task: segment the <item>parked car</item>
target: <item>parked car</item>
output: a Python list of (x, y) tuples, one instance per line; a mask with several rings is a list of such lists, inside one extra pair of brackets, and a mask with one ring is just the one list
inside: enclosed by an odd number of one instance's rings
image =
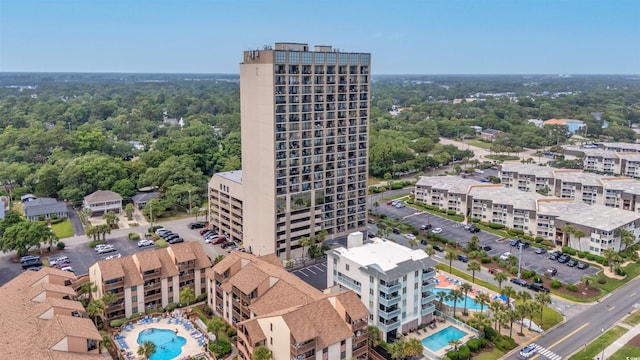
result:
[(213, 245), (216, 245), (224, 243), (226, 240), (227, 239), (223, 236), (221, 237), (219, 237), (213, 241)]
[(42, 267), (43, 264), (40, 258), (32, 258), (24, 261), (21, 261), (21, 267), (24, 269), (26, 269), (34, 267)]
[(400, 202), (401, 203), (398, 203), (394, 206), (397, 208), (404, 208), (406, 205), (404, 203)]
[(140, 240), (139, 242), (138, 240), (137, 246), (140, 247), (153, 246), (154, 244), (155, 243), (151, 240)]
[(547, 249), (545, 248), (539, 248), (535, 250), (535, 253), (538, 254), (543, 254), (547, 252)]
[(205, 243), (210, 243), (214, 242), (219, 238), (221, 237), (218, 235), (213, 235), (205, 238)]
[(476, 227), (477, 226), (473, 226), (471, 227), (470, 227), (469, 231), (472, 233), (477, 233), (481, 231), (480, 228)]
[(70, 272), (75, 273), (75, 269), (74, 271), (73, 267), (69, 266), (64, 266), (66, 267), (61, 267), (60, 270)]
[(172, 234), (166, 237), (165, 236), (165, 240), (168, 242), (172, 242), (171, 241), (180, 237), (178, 234), (172, 233)]
[(550, 276), (554, 276), (557, 275), (558, 271), (555, 267), (552, 267), (548, 269), (547, 268), (546, 273), (549, 274)]
[(386, 204), (388, 205), (392, 205), (393, 203), (393, 201), (389, 200), (391, 201), (387, 201)]
[(200, 229), (205, 227), (206, 225), (205, 223), (201, 222), (194, 222), (189, 224), (189, 228), (193, 230), (194, 229)]
[(166, 229), (162, 227), (155, 230), (155, 232), (156, 234), (161, 235), (163, 233), (165, 233), (169, 231), (169, 230)]
[(392, 230), (394, 234), (401, 234), (401, 230), (398, 228), (393, 228), (393, 230)]
[(112, 245), (107, 245), (103, 247), (102, 246), (98, 252), (99, 254), (103, 254), (116, 251), (115, 247)]
[(527, 286), (527, 282), (525, 280), (518, 278), (511, 278), (510, 281), (515, 284), (525, 287)]
[(20, 262), (21, 263), (22, 263), (34, 260), (40, 260), (40, 257), (28, 255), (26, 256), (21, 257)]
[(519, 238), (517, 238), (511, 241), (510, 246), (514, 247), (519, 245), (521, 241)]
[(589, 264), (588, 264), (584, 262), (580, 262), (577, 266), (577, 268), (583, 270), (581, 269), (585, 269), (589, 267)]
[(561, 263), (566, 263), (570, 261), (571, 259), (571, 257), (570, 256), (566, 254), (561, 254), (557, 259), (558, 262)]
[(404, 237), (407, 239), (411, 240), (416, 239), (416, 236), (412, 234), (408, 233), (403, 235), (405, 236)]
[(420, 226), (420, 230), (428, 230), (432, 228), (432, 225), (430, 224), (424, 224)]
[(204, 229), (200, 230), (200, 235), (204, 235), (209, 232), (211, 232), (211, 230), (209, 229)]
[(528, 242), (521, 242), (520, 245), (521, 246), (525, 249), (530, 247), (530, 243)]
[(176, 237), (178, 238), (173, 238), (169, 240), (168, 241), (169, 244), (181, 243), (184, 242), (184, 239), (180, 237)]
[(438, 234), (442, 233), (443, 229), (442, 231), (442, 228), (436, 227), (438, 228), (433, 228), (431, 231), (431, 233)]
[(534, 283), (530, 283), (526, 286), (530, 289), (537, 292), (544, 292), (548, 293), (549, 291), (549, 289), (540, 284)]
[(462, 254), (458, 254), (458, 260), (462, 262), (467, 263), (468, 261), (468, 257), (466, 255)]
[(71, 263), (70, 259), (66, 256), (62, 256), (62, 257), (51, 259), (49, 259), (49, 262), (50, 266), (54, 266), (60, 264), (69, 264)]
[(121, 253), (116, 254), (112, 255), (111, 255), (105, 258), (105, 260), (115, 259), (117, 258), (121, 258)]
[(433, 249), (439, 252), (443, 252), (444, 250), (444, 248), (438, 245), (433, 245)]
[(574, 259), (569, 260), (566, 264), (567, 266), (572, 267), (576, 267), (578, 265), (578, 261)]
[(168, 238), (175, 235), (178, 235), (170, 231), (169, 231), (161, 234), (160, 233), (160, 237), (166, 240)]
[(506, 252), (502, 254), (499, 258), (501, 260), (507, 260), (511, 255), (511, 253), (510, 252)]
[(480, 248), (486, 252), (491, 251), (492, 249), (492, 247), (490, 246), (483, 246)]
[(557, 260), (562, 254), (562, 253), (563, 252), (555, 250), (557, 251), (554, 251), (549, 255), (549, 259), (553, 260)]
[(501, 271), (500, 269), (491, 268), (487, 271), (491, 274), (494, 274), (498, 272), (502, 272)]
[(227, 248), (231, 246), (234, 246), (235, 244), (236, 243), (230, 241), (228, 242), (223, 243), (221, 247), (223, 248)]
[(526, 346), (520, 350), (519, 355), (524, 358), (529, 358), (533, 356), (537, 351), (534, 345), (531, 344)]

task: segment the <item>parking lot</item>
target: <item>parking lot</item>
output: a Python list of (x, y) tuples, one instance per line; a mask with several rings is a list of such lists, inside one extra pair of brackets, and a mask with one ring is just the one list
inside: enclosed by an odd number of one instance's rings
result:
[(327, 288), (327, 274), (326, 276), (327, 267), (326, 262), (322, 262), (314, 265), (307, 266), (297, 270), (292, 271), (293, 274), (297, 276), (303, 280), (307, 283), (322, 291)]
[[(449, 239), (457, 241), (460, 245), (466, 245), (473, 235), (477, 236), (480, 240), (480, 246), (491, 246), (491, 250), (487, 252), (489, 256), (499, 256), (505, 252), (509, 252), (518, 257), (518, 248), (510, 246), (510, 239), (502, 239), (496, 235), (483, 231), (473, 234), (463, 228), (463, 224), (425, 212), (419, 212), (409, 206), (399, 208), (380, 202), (380, 206), (375, 209), (374, 213), (398, 219), (417, 228), (424, 224), (428, 224), (435, 228), (442, 228), (441, 235)], [(553, 267), (558, 268), (558, 273), (554, 278), (568, 284), (578, 283), (584, 275), (595, 275), (601, 270), (593, 266), (582, 270), (575, 267), (570, 267), (553, 260), (548, 259), (550, 253), (540, 254), (535, 253), (536, 248), (530, 247), (522, 250), (522, 264), (524, 269), (533, 269), (539, 274), (544, 274), (548, 268)], [(408, 247), (408, 239), (401, 235), (391, 233), (386, 237)], [(374, 225), (370, 225), (371, 232), (376, 233), (377, 229)]]

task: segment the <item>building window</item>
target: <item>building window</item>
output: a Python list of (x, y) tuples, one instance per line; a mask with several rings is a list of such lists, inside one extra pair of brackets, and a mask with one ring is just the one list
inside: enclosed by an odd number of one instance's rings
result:
[(314, 64), (319, 65), (323, 65), (325, 61), (325, 54), (323, 53), (316, 53), (318, 52), (314, 53)]
[(290, 51), (289, 54), (289, 63), (296, 64), (298, 64), (300, 61), (300, 53), (295, 51)]
[(271, 336), (270, 339), (270, 345), (273, 345), (273, 340)]
[(137, 302), (137, 296), (132, 296), (132, 302), (135, 302), (133, 303)]
[(286, 63), (286, 52), (284, 51), (275, 51), (275, 62), (279, 64), (283, 64)]
[(337, 60), (336, 59), (336, 53), (327, 53), (326, 56), (327, 64), (330, 65), (335, 65)]
[(312, 62), (312, 54), (309, 52), (303, 52), (302, 55), (302, 63), (305, 64), (311, 64)]
[(370, 283), (373, 283), (374, 281), (374, 280), (373, 276), (370, 276)]
[(132, 313), (134, 314), (138, 313), (138, 308), (137, 306), (132, 308)]
[(329, 353), (328, 352), (328, 348), (324, 347), (326, 348), (323, 348), (323, 352), (322, 350), (323, 354)]
[(349, 264), (345, 264), (345, 270), (348, 271), (349, 271)]
[(173, 297), (171, 296), (172, 297), (168, 297), (168, 302), (171, 303), (173, 302)]
[(273, 326), (271, 322), (270, 325), (270, 331), (273, 331)]
[(339, 53), (338, 61), (340, 65), (346, 65), (348, 62), (348, 54), (344, 53)]
[(132, 293), (133, 292), (137, 291), (137, 286), (132, 286), (131, 289)]
[(368, 54), (360, 54), (360, 64), (364, 65), (368, 65), (370, 60), (370, 55)]
[(342, 340), (340, 344), (342, 346), (346, 344), (346, 340)]
[(341, 356), (340, 358), (342, 359), (346, 359), (346, 352), (344, 351), (342, 351), (340, 356)]

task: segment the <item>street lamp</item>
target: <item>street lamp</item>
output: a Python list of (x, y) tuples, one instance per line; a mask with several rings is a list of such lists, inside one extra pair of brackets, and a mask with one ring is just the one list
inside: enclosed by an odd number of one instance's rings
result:
[[(604, 342), (603, 344), (602, 357), (601, 355), (602, 360), (606, 359), (604, 357), (604, 353), (606, 344)], [(604, 333), (604, 329), (602, 327), (601, 332), (602, 335)]]

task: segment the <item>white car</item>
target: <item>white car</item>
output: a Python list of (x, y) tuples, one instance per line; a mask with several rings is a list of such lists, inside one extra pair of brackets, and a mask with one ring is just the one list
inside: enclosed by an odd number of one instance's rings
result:
[(70, 266), (67, 266), (60, 268), (60, 270), (75, 273), (74, 269)]
[(524, 358), (529, 358), (534, 355), (537, 351), (535, 344), (529, 344), (520, 350), (519, 355)]
[(511, 253), (510, 252), (506, 252), (502, 254), (499, 259), (502, 260), (507, 260), (511, 255)]
[(100, 254), (103, 254), (111, 252), (115, 252), (116, 250), (114, 246), (112, 245), (106, 245), (98, 250), (99, 255)]
[(159, 235), (160, 235), (169, 231), (170, 230), (168, 230), (164, 228), (159, 228), (155, 230), (155, 233)]
[(443, 229), (438, 227), (433, 229), (432, 228), (431, 233), (438, 234), (442, 233), (443, 230), (441, 230)]
[(404, 237), (407, 239), (411, 240), (416, 239), (416, 236), (412, 234), (408, 233), (403, 235), (405, 236)]
[(99, 244), (95, 246), (95, 251), (98, 252), (105, 247), (109, 245), (106, 244)]
[(138, 247), (142, 247), (155, 245), (154, 244), (154, 242), (150, 240), (142, 240), (138, 241)]
[(121, 258), (121, 254), (119, 252), (118, 254), (112, 255), (109, 256), (104, 259), (106, 260), (120, 258)]

